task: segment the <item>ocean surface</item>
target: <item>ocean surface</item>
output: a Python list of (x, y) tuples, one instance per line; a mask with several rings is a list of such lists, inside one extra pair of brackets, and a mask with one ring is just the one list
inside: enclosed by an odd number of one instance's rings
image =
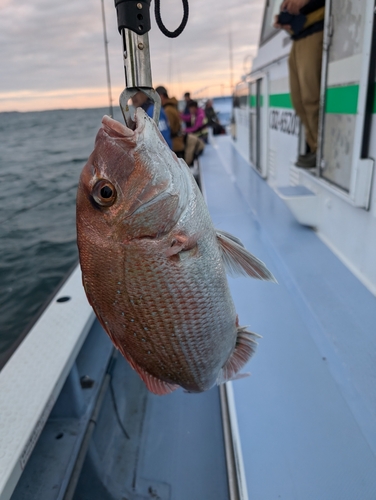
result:
[[(109, 113), (107, 108), (78, 110), (60, 110), (20, 113), (0, 113), (0, 222), (0, 369), (38, 316), (40, 312), (78, 260), (75, 220), (75, 202), (77, 186), (80, 173), (93, 148), (96, 134), (101, 124), (102, 116)], [(229, 121), (231, 106), (231, 98), (217, 98), (214, 102), (214, 107), (219, 114), (222, 123), (226, 125)], [(114, 108), (114, 118), (123, 122), (120, 108)]]
[[(75, 221), (75, 199), (79, 175), (93, 148), (95, 137), (103, 115), (109, 113), (107, 108), (77, 110), (61, 110), (20, 113), (0, 113), (0, 219), (0, 367), (38, 314), (40, 310), (78, 260)], [(120, 109), (114, 109), (114, 118), (122, 120)]]

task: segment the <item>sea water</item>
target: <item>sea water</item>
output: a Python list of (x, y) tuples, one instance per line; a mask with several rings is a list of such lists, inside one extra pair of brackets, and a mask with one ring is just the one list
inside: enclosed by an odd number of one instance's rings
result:
[[(101, 118), (109, 110), (101, 109), (61, 110), (21, 113), (0, 113), (0, 330), (0, 368), (29, 327), (50, 297), (78, 260), (75, 220), (75, 202), (77, 186), (80, 173), (93, 148), (96, 134), (101, 124)], [(120, 109), (114, 108), (114, 118), (122, 121)]]
[[(0, 369), (18, 343), (22, 339), (63, 280), (79, 260), (76, 243), (75, 202), (78, 180), (82, 169), (94, 146), (94, 142), (103, 114), (110, 114), (106, 108), (76, 110), (60, 110), (20, 113), (0, 113), (0, 333)], [(213, 98), (215, 110), (219, 113), (222, 124), (227, 125), (232, 98)], [(120, 108), (114, 108), (114, 118), (123, 122)]]

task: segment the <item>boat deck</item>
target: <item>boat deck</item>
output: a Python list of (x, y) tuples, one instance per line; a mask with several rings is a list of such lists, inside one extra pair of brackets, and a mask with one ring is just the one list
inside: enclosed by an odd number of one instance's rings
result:
[[(238, 425), (229, 428), (240, 436), (242, 455), (233, 450), (239, 473), (243, 471), (248, 491), (230, 497), (228, 482), (234, 480), (227, 468), (219, 388), (197, 395), (178, 391), (162, 397), (152, 395), (121, 356), (115, 356), (111, 343), (96, 319), (90, 328), (92, 313), (86, 302), (77, 268), (0, 374), (0, 406), (6, 418), (7, 432), (0, 436), (0, 500), (27, 500), (193, 500), (235, 500), (284, 498), (290, 500), (374, 500), (376, 496), (376, 299), (320, 240), (314, 231), (298, 224), (280, 198), (236, 150), (228, 137), (224, 136), (207, 146), (201, 160), (201, 186), (215, 225), (239, 237), (249, 250), (264, 261), (277, 278), (279, 285), (245, 278), (229, 279), (240, 322), (262, 336), (256, 354), (245, 368), (252, 376), (229, 384), (229, 394), (233, 393)], [(59, 319), (56, 332), (52, 327), (58, 313)], [(58, 302), (64, 295), (71, 299)]]
[[(188, 394), (180, 390), (164, 397), (156, 396), (149, 392), (139, 377), (120, 355), (114, 354), (112, 344), (96, 319), (76, 362), (13, 495), (11, 500), (42, 499), (104, 500), (189, 499), (228, 500), (227, 477), (220, 404), (218, 387), (202, 394)], [(81, 388), (79, 381), (84, 374), (94, 381), (93, 387)], [(88, 422), (94, 422), (92, 434), (87, 434)], [(106, 373), (110, 373), (110, 382), (107, 386), (103, 383)], [(97, 400), (101, 401), (96, 412), (92, 410)], [(121, 423), (117, 420), (114, 404), (117, 410)]]
[(251, 376), (233, 383), (233, 387), (249, 497), (264, 500), (282, 498), (291, 500), (376, 499), (376, 299), (323, 243), (314, 231), (297, 223), (281, 199), (236, 150), (228, 137), (220, 137), (206, 150), (202, 160), (202, 187), (215, 226), (230, 232), (241, 239), (248, 249), (267, 264), (278, 280), (278, 285), (242, 278), (229, 280), (241, 324), (250, 325), (250, 329), (262, 335), (257, 352), (245, 369)]

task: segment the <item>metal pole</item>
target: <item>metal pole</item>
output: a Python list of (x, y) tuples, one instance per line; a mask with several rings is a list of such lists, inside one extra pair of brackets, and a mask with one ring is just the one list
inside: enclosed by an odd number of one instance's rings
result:
[(221, 407), (225, 449), (228, 479), (229, 495), (229, 500), (248, 500), (248, 494), (242, 455), (241, 446), (237, 422), (235, 405), (231, 382), (228, 382), (219, 386), (220, 399)]
[(104, 0), (101, 0), (102, 15), (103, 27), (104, 42), (105, 54), (106, 65), (107, 81), (108, 90), (109, 104), (109, 113), (112, 118), (113, 116), (112, 96), (111, 87), (110, 70), (109, 63), (108, 46), (108, 42), (106, 30), (105, 11), (104, 4)]
[(232, 35), (231, 28), (230, 26), (229, 35), (229, 52), (230, 72), (230, 85), (231, 95), (233, 91), (233, 54), (232, 39)]
[(327, 0), (325, 7), (325, 17), (324, 24), (323, 43), (322, 66), (321, 76), (320, 93), (319, 125), (318, 123), (318, 140), (316, 158), (316, 174), (319, 178), (323, 169), (325, 169), (324, 148), (325, 115), (326, 93), (327, 77), (328, 67), (329, 49), (331, 41), (332, 31), (331, 0)]

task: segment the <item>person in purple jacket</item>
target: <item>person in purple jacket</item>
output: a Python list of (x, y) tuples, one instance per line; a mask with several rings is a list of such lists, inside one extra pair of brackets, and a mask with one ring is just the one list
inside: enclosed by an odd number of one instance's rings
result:
[(182, 114), (180, 115), (182, 122), (183, 120), (186, 124), (185, 134), (193, 134), (195, 135), (206, 143), (208, 138), (208, 130), (207, 125), (208, 121), (206, 117), (205, 112), (202, 108), (199, 107), (197, 101), (192, 100), (188, 102), (188, 106), (189, 114)]

